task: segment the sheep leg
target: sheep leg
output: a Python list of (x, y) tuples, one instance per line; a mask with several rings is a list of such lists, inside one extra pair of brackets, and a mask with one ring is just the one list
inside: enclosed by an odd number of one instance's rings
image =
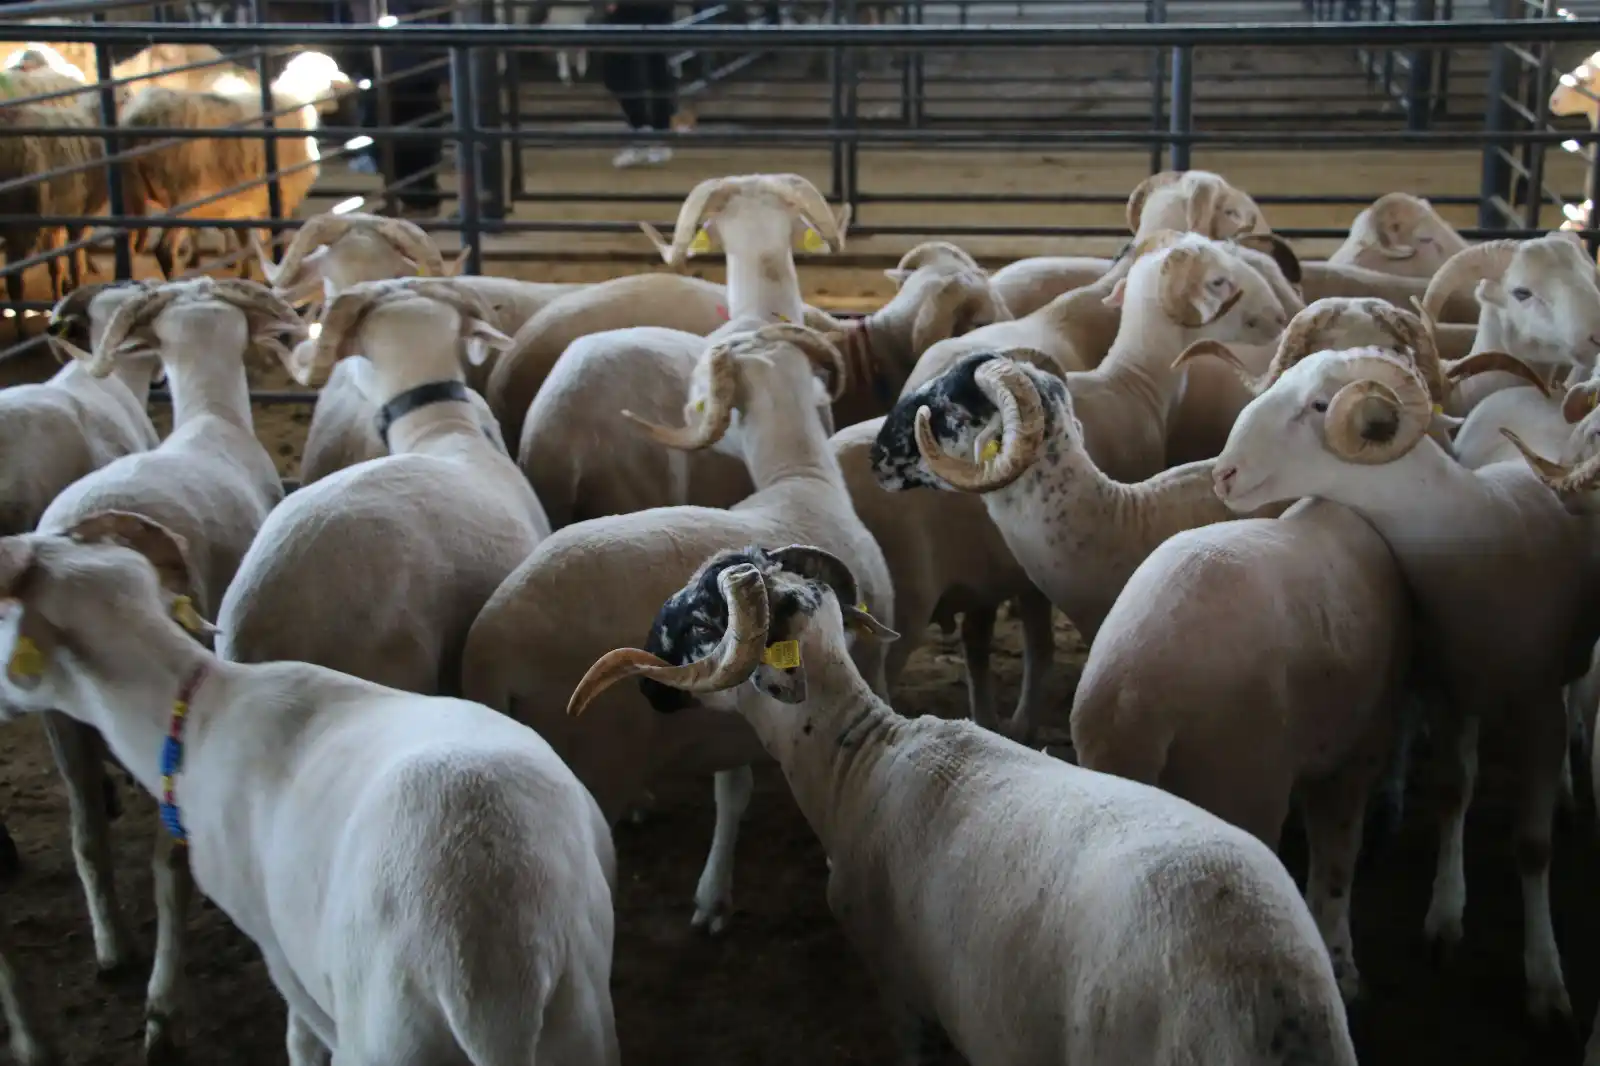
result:
[(1373, 758), (1356, 757), (1347, 768), (1303, 788), (1303, 818), (1309, 846), (1306, 898), (1308, 906), (1329, 951), (1337, 983), (1346, 1003), (1356, 1000), (1360, 990), (1360, 979), (1354, 956), (1350, 924), (1350, 899), (1362, 837), (1364, 806), (1374, 777), (1382, 765), (1375, 754)]
[(57, 1060), (53, 1050), (42, 1036), (36, 1021), (36, 1014), (13, 963), (16, 953), (9, 934), (9, 922), (0, 916), (0, 1009), (9, 1030), (9, 1045), (13, 1060), (20, 1066), (44, 1066)]
[(713, 936), (725, 930), (731, 912), (734, 857), (739, 829), (753, 793), (753, 770), (748, 766), (717, 772), (714, 779), (716, 818), (713, 840), (708, 858), (695, 892), (695, 910), (691, 924), (694, 929), (704, 928)]
[[(51, 255), (46, 264), (52, 301), (58, 301), (64, 296), (62, 265), (59, 255)], [(64, 229), (57, 227), (44, 231), (41, 250), (56, 253), (65, 245), (66, 233)]]
[(1524, 956), (1528, 1013), (1537, 1023), (1571, 1019), (1572, 1013), (1551, 918), (1549, 876), (1553, 822), (1561, 766), (1567, 755), (1566, 717), (1558, 692), (1551, 692), (1521, 719), (1515, 742), (1519, 750), (1518, 780), (1521, 788), (1515, 829), (1517, 864), (1522, 883), (1524, 919)]
[(180, 1056), (183, 1037), (182, 987), (183, 955), (186, 916), (193, 893), (193, 882), (186, 848), (179, 846), (174, 838), (162, 829), (157, 829), (152, 865), (157, 915), (156, 953), (147, 991), (145, 1051), (147, 1063), (169, 1062)]
[(90, 912), (97, 963), (103, 974), (117, 971), (133, 961), (132, 940), (117, 904), (113, 866), (105, 804), (103, 752), (99, 736), (91, 729), (58, 712), (47, 712), (43, 717), (46, 734), (67, 792), (74, 859)]
[(172, 280), (177, 276), (174, 255), (176, 239), (176, 230), (169, 227), (161, 230), (160, 236), (154, 243), (153, 254), (164, 279), (168, 281)]
[(997, 606), (990, 604), (975, 608), (970, 607), (962, 613), (960, 633), (963, 656), (966, 668), (970, 718), (979, 726), (992, 731), (998, 731), (990, 658), (993, 634), (997, 612)]
[(286, 1034), (286, 1047), (289, 1066), (328, 1066), (331, 1060), (331, 1052), (291, 1006), (288, 1012)]
[(1046, 693), (1045, 682), (1051, 670), (1055, 648), (1053, 624), (1053, 607), (1048, 597), (1031, 586), (1016, 599), (1018, 617), (1023, 627), (1023, 674), (1018, 702), (1010, 720), (1000, 731), (1019, 742), (1024, 742), (1033, 735), (1036, 714), (1044, 705)]
[(1431, 899), (1424, 924), (1425, 935), (1438, 953), (1445, 953), (1459, 944), (1463, 936), (1463, 917), (1466, 900), (1464, 868), (1464, 837), (1465, 819), (1475, 785), (1478, 760), (1477, 746), (1478, 722), (1476, 717), (1462, 717), (1448, 710), (1439, 716), (1439, 727), (1436, 733), (1441, 797), (1440, 810), (1441, 820), (1439, 849)]

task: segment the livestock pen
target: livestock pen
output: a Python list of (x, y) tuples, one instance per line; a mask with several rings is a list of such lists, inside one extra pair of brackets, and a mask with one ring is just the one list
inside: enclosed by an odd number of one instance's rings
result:
[[(807, 301), (843, 315), (872, 310), (894, 292), (883, 272), (921, 240), (953, 240), (991, 269), (1030, 255), (1112, 255), (1127, 241), (1127, 192), (1164, 168), (1214, 170), (1249, 192), (1304, 259), (1330, 253), (1362, 207), (1392, 190), (1424, 195), (1468, 238), (1530, 236), (1578, 217), (1593, 253), (1600, 233), (1573, 205), (1600, 200), (1590, 157), (1600, 136), (1582, 119), (1552, 119), (1545, 103), (1564, 73), (1600, 45), (1600, 4), (1546, 0), (1150, 0), (910, 2), (886, 5), (889, 21), (863, 27), (860, 1), (697, 4), (671, 27), (541, 25), (549, 4), (468, 2), (394, 15), (382, 0), (369, 5), (370, 23), (337, 23), (333, 3), (249, 0), (216, 21), (117, 0), (65, 0), (2, 7), (4, 36), (57, 47), (94, 45), (89, 89), (108, 159), (125, 158), (114, 65), (151, 44), (213, 45), (229, 68), (268, 84), (295, 52), (313, 48), (364, 67), (318, 128), (320, 173), (306, 200), (286, 213), (280, 181), (266, 179), (266, 214), (186, 220), (204, 248), (194, 270), (227, 270), (250, 257), (219, 237), (263, 228), (284, 239), (300, 219), (323, 211), (394, 213), (404, 192), (393, 167), (396, 144), (427, 140), (443, 144), (441, 216), (414, 219), (472, 273), (584, 283), (660, 267), (637, 222), (667, 230), (682, 198), (702, 178), (753, 172), (797, 172), (854, 214), (844, 251), (798, 262)], [(689, 903), (711, 818), (703, 779), (662, 781), (637, 821), (618, 827), (619, 918), (613, 982), (624, 1060), (635, 1064), (883, 1062), (892, 1054), (874, 989), (825, 907), (826, 860), (773, 767), (762, 767), (742, 840), (736, 916), (717, 940), (689, 929)], [(1462, 952), (1440, 964), (1420, 936), (1435, 853), (1423, 744), (1402, 832), (1357, 878), (1354, 925), (1366, 988), (1351, 1023), (1364, 1064), (1576, 1064), (1573, 1040), (1529, 1031), (1521, 1019), (1520, 932), (1506, 778), (1490, 732), (1467, 847), (1472, 902)], [(23, 871), (1, 890), (45, 1018), (71, 1062), (131, 1063), (141, 1055), (143, 970), (97, 981), (56, 772), (36, 724), (0, 729), (0, 809), (23, 857)], [(209, 906), (190, 918), (191, 1062), (281, 1063), (284, 1012), (254, 946)], [(629, 139), (595, 71), (608, 48), (666, 52), (688, 128), (670, 134), (675, 157), (659, 168), (613, 169), (611, 154)], [(1600, 876), (1587, 814), (1559, 831), (1552, 900), (1576, 1016), (1585, 1028), (1600, 995), (1600, 924), (1590, 904)], [(10, 249), (2, 275), (24, 275), (27, 296), (0, 320), (0, 383), (42, 380), (53, 368), (42, 335), (52, 300), (46, 266), (62, 249)], [(136, 248), (137, 215), (118, 167), (106, 167), (107, 208), (91, 217), (0, 215), (0, 226), (96, 227), (84, 240), (95, 279), (157, 276), (157, 262)], [(256, 429), (293, 487), (314, 397), (273, 366), (252, 371)], [(897, 689), (896, 706), (907, 714), (965, 715), (959, 644), (945, 633), (919, 651)], [(129, 793), (115, 839), (122, 900), (143, 944), (152, 933), (148, 803)], [(391, 122), (399, 50), (441, 74), (436, 111), (402, 127)], [(1061, 715), (1040, 736), (1059, 748), (1084, 647), (1062, 623), (1051, 690)], [(257, 126), (144, 131), (155, 138), (257, 139), (272, 147), (306, 132)], [(1003, 704), (1020, 685), (1019, 627), (1004, 619), (994, 654)], [(559, 50), (587, 50), (590, 74), (567, 87), (555, 78)], [(7, 137), (51, 137), (51, 129), (6, 122)], [(141, 212), (177, 218), (204, 204), (175, 203)], [(1299, 873), (1304, 849), (1291, 830), (1285, 859)], [(2, 196), (40, 179), (37, 173), (0, 181)], [(722, 279), (716, 259), (691, 264), (702, 277)], [(376, 174), (348, 165), (371, 146)]]

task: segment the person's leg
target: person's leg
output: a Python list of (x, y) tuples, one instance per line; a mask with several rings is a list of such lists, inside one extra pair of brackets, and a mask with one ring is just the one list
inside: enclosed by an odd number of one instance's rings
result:
[[(666, 132), (671, 129), (676, 104), (675, 84), (667, 53), (660, 51), (640, 53), (647, 111), (646, 124), (652, 130)], [(666, 25), (675, 21), (673, 4), (657, 2), (639, 6), (639, 20), (642, 25)], [(656, 164), (667, 162), (672, 156), (672, 149), (665, 144), (648, 146), (646, 162)]]
[[(393, 155), (395, 172), (389, 179), (392, 184), (402, 185), (396, 195), (399, 202), (408, 213), (430, 214), (437, 213), (441, 199), (438, 187), (437, 168), (442, 159), (443, 145), (441, 140), (396, 137), (394, 141)], [(390, 112), (394, 126), (404, 126), (418, 122), (439, 111), (441, 76), (439, 71), (429, 71), (395, 81), (391, 87)], [(427, 54), (396, 50), (393, 54), (397, 70), (404, 70), (433, 58)]]

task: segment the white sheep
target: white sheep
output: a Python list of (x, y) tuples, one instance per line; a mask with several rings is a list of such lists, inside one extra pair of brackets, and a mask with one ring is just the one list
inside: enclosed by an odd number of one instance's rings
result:
[(506, 431), (508, 447), (518, 448), (529, 407), (554, 366), (571, 344), (591, 334), (633, 327), (658, 327), (705, 336), (749, 315), (757, 324), (782, 320), (828, 330), (840, 326), (834, 319), (802, 304), (791, 248), (798, 243), (804, 251), (842, 249), (848, 222), (848, 208), (836, 217), (813, 184), (793, 174), (760, 174), (708, 179), (695, 186), (681, 207), (672, 243), (666, 242), (651, 226), (640, 224), (671, 268), (682, 269), (689, 258), (720, 245), (727, 254), (727, 286), (672, 274), (645, 274), (612, 279), (555, 300), (517, 329), (513, 345), (495, 365), (483, 392)]
[(0, 652), (8, 663), (0, 689), (0, 714), (70, 709), (85, 729), (98, 730), (144, 789), (162, 800), (162, 818), (201, 891), (256, 943), (288, 1008), (287, 1047), (294, 1063), (462, 1061), (613, 1066), (619, 1061), (609, 987), (613, 932), (614, 852), (594, 800), (537, 734), (481, 706), (393, 690), (305, 663), (237, 664), (217, 659), (186, 631), (207, 628), (178, 597), (193, 597), (183, 539), (147, 517), (111, 511), (82, 517), (61, 532), (0, 539), (0, 594), (17, 604), (0, 623)]
[(1426, 199), (1402, 192), (1393, 192), (1380, 197), (1355, 217), (1345, 241), (1327, 259), (1328, 264), (1336, 266), (1354, 266), (1382, 273), (1415, 278), (1430, 278), (1453, 256), (1468, 247), (1468, 242), (1444, 220)]
[[(262, 522), (283, 495), (274, 462), (255, 436), (245, 370), (245, 353), (255, 344), (281, 349), (278, 334), (297, 335), (302, 328), (291, 307), (254, 282), (200, 278), (138, 290), (118, 307), (91, 353), (58, 338), (56, 343), (84, 361), (91, 375), (108, 376), (121, 359), (159, 356), (173, 396), (173, 431), (158, 447), (119, 458), (71, 485), (54, 500), (38, 522), (41, 533), (64, 533), (92, 514), (114, 510), (142, 515), (181, 535), (190, 547), (192, 598), (200, 612), (214, 611)], [(74, 855), (90, 908), (97, 961), (105, 971), (125, 965), (131, 957), (132, 941), (115, 902), (113, 872), (102, 797), (101, 743), (87, 727), (67, 717), (87, 709), (66, 704), (43, 719), (68, 791)], [(181, 1041), (180, 990), (183, 902), (187, 896), (189, 874), (183, 854), (159, 838), (154, 861), (158, 927), (157, 953), (148, 988), (146, 1050), (168, 1050)]]
[(1184, 801), (1139, 784), (1080, 769), (962, 722), (898, 716), (852, 667), (852, 650), (895, 636), (856, 605), (857, 587), (848, 565), (824, 550), (797, 545), (768, 551), (752, 547), (715, 554), (664, 604), (643, 650), (624, 647), (599, 658), (570, 698), (573, 714), (598, 705), (615, 682), (637, 675), (671, 734), (687, 703), (711, 714), (738, 712), (782, 766), (793, 796), (829, 858), (828, 903), (884, 998), (903, 1062), (923, 1062), (942, 1035), (971, 1066), (1217, 1063), (1355, 1065), (1355, 1053), (1328, 955), (1290, 876), (1265, 845)]
[[(854, 512), (823, 421), (827, 397), (819, 373), (836, 389), (843, 377), (842, 357), (819, 333), (779, 323), (711, 345), (695, 369), (681, 429), (647, 423), (650, 437), (675, 449), (719, 448), (743, 458), (756, 492), (727, 510), (681, 506), (603, 517), (565, 527), (548, 537), (497, 591), (473, 627), (463, 660), (464, 695), (514, 716), (538, 729), (576, 770), (613, 821), (659, 771), (717, 772), (717, 822), (710, 856), (695, 894), (694, 925), (719, 932), (729, 919), (734, 841), (752, 788), (748, 764), (763, 756), (744, 724), (726, 716), (689, 713), (670, 743), (637, 694), (616, 692), (578, 729), (559, 712), (574, 683), (598, 655), (645, 628), (660, 603), (711, 551), (798, 534), (852, 561), (872, 609), (892, 617), (892, 586), (882, 551)], [(862, 673), (884, 688), (883, 648), (863, 649)], [(576, 602), (605, 604), (602, 611), (573, 611)]]
[[(329, 475), (292, 494), (264, 524), (218, 613), (218, 654), (238, 662), (305, 660), (395, 688), (430, 695), (459, 693), (461, 648), (479, 611), (503, 580), (549, 532), (539, 501), (496, 441), (488, 439), (462, 376), (457, 350), (505, 343), (480, 296), (451, 278), (405, 278), (354, 285), (330, 304), (309, 362), (291, 358), (289, 368), (301, 385), (323, 380), (339, 360), (360, 349), (369, 361), (386, 454)], [(352, 626), (350, 611), (361, 611), (360, 625)]]
[[(41, 227), (28, 219), (56, 216), (93, 216), (104, 210), (108, 196), (101, 138), (88, 132), (100, 124), (96, 94), (88, 93), (53, 103), (0, 105), (0, 183), (24, 182), (29, 176), (52, 172), (54, 176), (0, 191), (0, 213), (19, 219), (0, 226), (0, 241), (10, 266), (40, 251), (41, 233), (48, 251), (85, 237), (89, 226)], [(68, 278), (74, 288), (80, 286), (89, 266), (86, 247), (67, 256)], [(25, 298), (24, 272), (11, 270), (5, 277), (7, 300), (20, 304)], [(64, 290), (59, 256), (46, 261), (53, 299), (60, 299)], [(43, 137), (16, 135), (10, 128), (53, 127), (61, 134)]]
[[(1425, 314), (1436, 319), (1446, 298), (1470, 285), (1481, 309), (1472, 351), (1498, 350), (1513, 353), (1521, 360), (1548, 373), (1592, 369), (1600, 352), (1600, 291), (1595, 266), (1576, 237), (1558, 233), (1527, 240), (1496, 240), (1474, 245), (1453, 256), (1432, 278), (1421, 304)], [(1519, 383), (1508, 374), (1487, 375), (1462, 391), (1448, 409), (1452, 415), (1464, 415), (1488, 395)]]
[(1443, 697), (1433, 739), (1444, 779), (1440, 847), (1433, 896), (1423, 928), (1431, 941), (1448, 946), (1460, 941), (1466, 888), (1463, 871), (1463, 825), (1476, 774), (1478, 720), (1514, 714), (1517, 726), (1503, 737), (1517, 774), (1516, 847), (1524, 901), (1524, 959), (1529, 1013), (1538, 1020), (1571, 1013), (1550, 916), (1549, 871), (1552, 819), (1567, 739), (1561, 687), (1582, 674), (1600, 629), (1590, 556), (1594, 530), (1569, 514), (1523, 463), (1511, 459), (1469, 471), (1429, 437), (1435, 402), (1425, 373), (1414, 363), (1383, 349), (1369, 347), (1314, 353), (1290, 367), (1243, 411), (1215, 468), (1216, 492), (1231, 509), (1242, 512), (1278, 501), (1315, 496), (1350, 507), (1373, 525), (1395, 553), (1417, 606), (1423, 677)]

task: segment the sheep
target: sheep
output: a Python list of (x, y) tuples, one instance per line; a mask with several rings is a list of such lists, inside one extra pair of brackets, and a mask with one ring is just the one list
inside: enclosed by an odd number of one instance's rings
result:
[[(140, 89), (154, 86), (176, 90), (198, 92), (207, 90), (224, 73), (252, 79), (214, 47), (202, 44), (155, 43), (113, 67), (113, 79), (138, 79), (118, 88), (119, 95), (130, 96)], [(187, 67), (197, 63), (213, 64), (175, 72), (172, 68)]]
[[(29, 176), (54, 171), (66, 172), (0, 192), (0, 213), (22, 219), (58, 216), (91, 216), (102, 212), (108, 199), (105, 168), (96, 164), (103, 158), (103, 139), (87, 132), (99, 125), (98, 102), (93, 93), (67, 99), (71, 105), (44, 103), (0, 106), (0, 184), (25, 181)], [(14, 265), (38, 250), (42, 226), (26, 221), (13, 221), (0, 228), (0, 245), (4, 246), (7, 264)], [(83, 237), (89, 227), (51, 227), (44, 236), (51, 250)], [(81, 284), (88, 267), (86, 248), (68, 255), (68, 276), (74, 289)], [(7, 300), (20, 304), (26, 296), (22, 271), (10, 270), (5, 277)], [(53, 299), (58, 300), (64, 295), (60, 260), (52, 256), (47, 265)], [(59, 136), (39, 137), (14, 135), (8, 129), (52, 126), (63, 131)]]
[(1569, 72), (1561, 75), (1548, 100), (1547, 108), (1553, 117), (1565, 117), (1586, 114), (1595, 128), (1600, 128), (1600, 96), (1596, 96), (1594, 72), (1600, 68), (1600, 51), (1593, 54)]
[[(118, 307), (90, 353), (59, 337), (56, 343), (84, 361), (90, 374), (104, 378), (122, 358), (159, 355), (173, 395), (173, 431), (158, 447), (119, 458), (72, 484), (55, 498), (37, 523), (41, 533), (63, 533), (91, 514), (114, 509), (143, 515), (179, 533), (191, 547), (193, 600), (200, 612), (213, 612), (267, 514), (283, 497), (274, 463), (253, 431), (244, 359), (251, 344), (281, 347), (275, 335), (302, 329), (289, 306), (255, 283), (202, 278), (138, 290)], [(115, 970), (129, 962), (132, 944), (116, 902), (104, 810), (88, 800), (102, 774), (98, 737), (61, 713), (45, 715), (46, 729), (68, 790), (74, 854), (90, 908), (97, 960), (103, 970)], [(158, 947), (147, 998), (146, 1048), (153, 1053), (169, 1049), (180, 1040), (179, 992), (182, 904), (189, 888), (184, 856), (160, 840), (154, 862), (158, 916)], [(84, 709), (66, 705), (53, 710), (79, 713)]]
[[(1182, 245), (1187, 249), (1174, 261), (1188, 264), (1167, 283), (1174, 308), (1185, 300), (1178, 274), (1185, 275), (1197, 262), (1215, 263), (1241, 297), (1248, 296), (1237, 313), (1204, 328), (1203, 337), (1225, 329), (1234, 339), (1267, 341), (1275, 337), (1288, 317), (1301, 306), (1280, 269), (1270, 257), (1230, 242), (1215, 242), (1195, 234), (1161, 231), (1133, 247), (1107, 274), (1093, 284), (1064, 294), (1030, 316), (974, 330), (957, 338), (937, 343), (924, 352), (901, 390), (902, 397), (918, 389), (972, 352), (1014, 347), (1038, 353), (1040, 368), (1058, 373), (1100, 371), (1103, 359), (1121, 338), (1124, 347), (1139, 347), (1134, 331), (1124, 337), (1121, 290), (1136, 263), (1149, 257), (1165, 260), (1168, 250)], [(1157, 311), (1158, 318), (1171, 314)]]
[[(1126, 213), (1133, 246), (1163, 230), (1192, 231), (1212, 238), (1227, 239), (1269, 230), (1261, 210), (1247, 194), (1214, 173), (1203, 171), (1163, 171), (1145, 180), (1131, 192)], [(1115, 261), (1091, 257), (1033, 257), (1014, 262), (994, 273), (993, 280), (997, 293), (1017, 317), (1029, 315), (1064, 293), (1092, 284), (1109, 270)]]
[[(61, 68), (75, 73), (76, 80), (84, 83), (93, 79), (97, 70), (97, 49), (95, 45), (81, 42), (59, 42), (47, 45), (38, 41), (0, 41), (0, 57), (8, 57), (18, 51), (50, 51), (61, 57)], [(13, 25), (30, 25), (53, 26), (71, 25), (72, 20), (45, 17), (29, 19), (11, 23)]]
[[(0, 474), (0, 537), (32, 531), (52, 501), (68, 486), (119, 457), (153, 449), (160, 441), (144, 406), (157, 361), (150, 357), (119, 360), (113, 377), (99, 378), (90, 373), (85, 364), (73, 359), (45, 383), (16, 385), (0, 390), (0, 456), (5, 458)], [(91, 344), (97, 342), (116, 309), (140, 289), (136, 286), (100, 286), (76, 290), (52, 314), (52, 329), (58, 333), (79, 316), (90, 318)]]
[(1468, 242), (1442, 218), (1426, 199), (1395, 191), (1380, 197), (1356, 216), (1346, 239), (1326, 261), (1332, 266), (1350, 265), (1377, 272), (1415, 278), (1430, 278), (1453, 256), (1468, 247)]
[[(76, 90), (78, 94), (89, 94), (89, 87), (79, 72), (68, 64), (56, 51), (43, 45), (12, 53), (0, 66), (0, 102), (26, 99), (33, 96)], [(51, 106), (72, 107), (80, 98), (76, 94), (40, 102)]]
[(484, 389), (491, 408), (506, 430), (508, 447), (518, 447), (529, 406), (558, 359), (574, 341), (593, 333), (643, 325), (703, 335), (750, 316), (757, 322), (788, 321), (830, 330), (839, 324), (802, 304), (790, 246), (798, 239), (807, 250), (842, 249), (848, 222), (848, 208), (837, 219), (812, 183), (795, 174), (760, 174), (708, 179), (697, 184), (682, 204), (671, 244), (647, 224), (640, 224), (669, 267), (681, 270), (689, 257), (711, 249), (713, 238), (727, 251), (727, 286), (671, 275), (642, 275), (613, 279), (554, 301), (517, 330), (512, 348), (498, 361)]
[(1383, 348), (1317, 351), (1288, 368), (1242, 412), (1214, 469), (1216, 492), (1229, 509), (1239, 512), (1312, 495), (1348, 507), (1367, 520), (1387, 542), (1402, 568), (1417, 611), (1417, 643), (1424, 679), (1443, 695), (1433, 737), (1445, 786), (1438, 867), (1424, 931), (1437, 946), (1460, 942), (1464, 904), (1463, 823), (1475, 776), (1478, 720), (1513, 712), (1518, 726), (1504, 735), (1521, 786), (1515, 829), (1524, 900), (1524, 958), (1528, 1011), (1536, 1020), (1572, 1015), (1549, 914), (1550, 829), (1567, 738), (1561, 686), (1582, 676), (1600, 629), (1590, 557), (1594, 534), (1583, 519), (1572, 517), (1520, 460), (1509, 460), (1469, 471), (1428, 436), (1435, 402), (1424, 368)]
[[(876, 482), (869, 456), (885, 419), (879, 417), (838, 430), (830, 441), (857, 513), (883, 551), (894, 590), (894, 625), (903, 636), (888, 648), (884, 673), (891, 692), (931, 621), (951, 628), (954, 614), (961, 613), (960, 633), (972, 721), (1017, 739), (1030, 736), (1046, 696), (1044, 684), (1055, 653), (1051, 602), (1028, 579), (978, 498), (929, 493), (891, 494)], [(991, 639), (999, 607), (1008, 601), (1014, 601), (1024, 637), (1022, 689), (1013, 713), (1004, 721), (997, 719), (989, 662)]]
[(64, 707), (108, 739), (116, 756), (160, 803), (169, 847), (191, 864), (196, 885), (256, 944), (288, 1009), (286, 1041), (292, 1062), (541, 1062), (615, 1066), (619, 1061), (609, 987), (616, 863), (610, 835), (595, 802), (537, 734), (481, 706), (394, 690), (305, 663), (237, 664), (215, 657), (190, 634), (210, 629), (187, 605), (194, 596), (183, 538), (147, 517), (114, 511), (87, 515), (65, 530), (0, 540), (0, 594), (18, 605), (0, 623), (0, 649), (9, 665), (0, 684), (0, 714), (37, 713)]
[(1264, 844), (1186, 802), (1146, 786), (1075, 767), (957, 720), (900, 717), (851, 667), (853, 651), (896, 635), (855, 604), (858, 585), (848, 565), (822, 548), (794, 545), (770, 550), (750, 547), (715, 553), (661, 606), (643, 649), (622, 647), (598, 658), (572, 695), (568, 710), (582, 715), (623, 679), (636, 675), (653, 709), (681, 720), (685, 703), (709, 714), (737, 711), (781, 765), (797, 803), (830, 860), (827, 901), (881, 992), (905, 1062), (922, 1062), (941, 1036), (972, 1066), (1085, 1063), (1309, 1063), (1354, 1066), (1355, 1054), (1328, 954), (1292, 880)]
[[(333, 473), (295, 492), (265, 522), (218, 611), (218, 655), (242, 663), (292, 659), (311, 662), (391, 687), (427, 695), (460, 693), (460, 653), (474, 619), (500, 583), (550, 531), (538, 501), (507, 455), (486, 434), (462, 378), (457, 349), (509, 342), (489, 321), (490, 312), (481, 297), (452, 278), (406, 278), (357, 284), (334, 298), (308, 361), (293, 352), (287, 366), (301, 385), (319, 381), (355, 349), (365, 351), (387, 454)], [(349, 624), (352, 604), (365, 613), (358, 630)]]
[[(749, 495), (753, 488), (743, 465), (728, 456), (707, 451), (689, 455), (665, 452), (644, 439), (615, 438), (619, 404), (656, 421), (672, 416), (706, 341), (691, 333), (643, 327), (592, 335), (573, 342), (552, 369), (528, 410), (518, 450), (519, 463), (557, 528), (583, 519), (673, 505), (728, 507)], [(932, 263), (913, 269), (888, 305), (827, 334), (845, 357), (849, 384), (832, 406), (833, 425), (845, 425), (880, 413), (889, 406), (918, 352), (935, 341), (1005, 316), (981, 275)], [(588, 441), (606, 442), (604, 447), (574, 446)]]
[[(1579, 240), (1563, 233), (1526, 240), (1494, 240), (1475, 245), (1453, 256), (1431, 279), (1421, 305), (1425, 316), (1437, 319), (1445, 298), (1471, 284), (1481, 307), (1473, 351), (1495, 350), (1513, 352), (1526, 363), (1551, 372), (1571, 368), (1592, 369), (1600, 350), (1600, 291), (1594, 262), (1589, 259)], [(1486, 396), (1517, 383), (1508, 374), (1487, 375), (1459, 394), (1448, 410), (1453, 415), (1464, 415)]]
[[(513, 715), (537, 729), (576, 770), (613, 822), (656, 772), (716, 772), (717, 817), (711, 853), (695, 894), (694, 926), (719, 934), (730, 917), (733, 847), (753, 783), (748, 765), (763, 753), (744, 725), (723, 715), (687, 715), (692, 721), (668, 743), (646, 706), (621, 694), (604, 702), (595, 719), (576, 731), (559, 710), (581, 672), (625, 633), (643, 630), (658, 605), (709, 552), (754, 540), (799, 535), (848, 559), (861, 579), (870, 608), (892, 617), (892, 586), (882, 551), (854, 512), (818, 408), (827, 403), (819, 371), (836, 387), (843, 378), (842, 356), (821, 335), (793, 324), (776, 324), (725, 339), (707, 348), (694, 372), (683, 428), (666, 428), (633, 415), (653, 439), (676, 449), (720, 448), (743, 456), (756, 492), (727, 510), (682, 506), (598, 518), (556, 530), (502, 585), (473, 625), (463, 660), (464, 696)], [(883, 648), (863, 649), (862, 671), (880, 691), (885, 688)], [(573, 612), (571, 603), (606, 603), (604, 612)]]
[[(264, 140), (251, 138), (194, 138), (141, 152), (170, 138), (139, 134), (142, 128), (250, 127), (262, 120), (261, 90), (249, 78), (218, 76), (206, 92), (188, 92), (152, 86), (136, 94), (119, 116), (118, 127), (125, 132), (122, 148), (131, 155), (121, 163), (129, 214), (145, 214), (152, 207), (194, 219), (254, 219), (268, 216), (270, 209)], [(318, 107), (332, 105), (331, 90), (349, 85), (349, 79), (322, 53), (308, 52), (297, 55), (271, 87), (275, 130), (302, 129), (314, 134), (318, 121)], [(278, 185), (283, 215), (293, 215), (318, 177), (320, 154), (314, 136), (275, 138)], [(153, 250), (163, 275), (170, 279), (178, 273), (176, 228), (169, 221)], [(209, 199), (254, 179), (263, 180), (217, 199)], [(139, 248), (149, 245), (148, 231), (140, 231)], [(238, 245), (238, 234), (229, 230), (229, 240)], [(249, 259), (241, 256), (241, 269), (248, 267)]]
[[(258, 241), (253, 243), (264, 277), (284, 295), (299, 302), (320, 290), (325, 302), (355, 283), (418, 274), (425, 276), (458, 275), (465, 258), (449, 266), (428, 234), (409, 220), (352, 212), (340, 215), (325, 213), (308, 218), (296, 231), (279, 264), (273, 264)], [(586, 283), (536, 282), (489, 276), (463, 277), (462, 284), (478, 290), (489, 302), (498, 328), (511, 335), (552, 300), (587, 287)], [(469, 382), (481, 389), (484, 372), (469, 366)]]

